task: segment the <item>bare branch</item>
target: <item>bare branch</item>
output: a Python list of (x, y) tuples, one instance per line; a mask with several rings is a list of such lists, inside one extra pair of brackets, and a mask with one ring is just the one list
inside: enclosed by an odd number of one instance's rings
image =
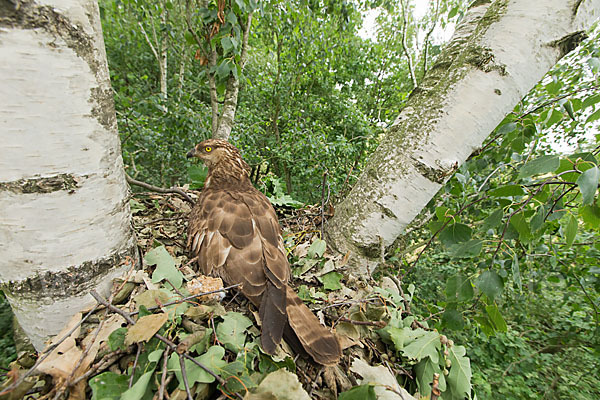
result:
[(174, 193), (179, 195), (183, 197), (187, 201), (193, 204), (195, 203), (182, 189), (174, 187), (167, 189), (158, 187), (135, 179), (126, 174), (125, 173), (127, 182), (131, 185), (135, 185), (157, 193)]
[(414, 88), (418, 87), (418, 83), (415, 74), (412, 58), (408, 50), (407, 44), (408, 26), (409, 21), (408, 16), (407, 4), (405, 4), (405, 0), (401, 0), (402, 11), (403, 17), (402, 38), (401, 42), (402, 48), (407, 58), (408, 65), (410, 77)]

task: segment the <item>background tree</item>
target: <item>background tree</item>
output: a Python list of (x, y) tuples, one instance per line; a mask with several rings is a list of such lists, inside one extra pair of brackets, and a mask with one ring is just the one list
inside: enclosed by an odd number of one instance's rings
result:
[(440, 56), (418, 91), (413, 92), (411, 98), (371, 158), (363, 174), (348, 197), (336, 209), (336, 215), (328, 224), (329, 243), (343, 253), (350, 251), (358, 256), (372, 257), (392, 244), (466, 158), (477, 148), (514, 105), (546, 72), (554, 64), (582, 40), (584, 31), (596, 19), (593, 2), (580, 3), (574, 8), (572, 4), (554, 7), (556, 13), (549, 29), (547, 18), (540, 16), (537, 7), (526, 7), (518, 1), (506, 3), (473, 3), (465, 19), (458, 26), (453, 39)]

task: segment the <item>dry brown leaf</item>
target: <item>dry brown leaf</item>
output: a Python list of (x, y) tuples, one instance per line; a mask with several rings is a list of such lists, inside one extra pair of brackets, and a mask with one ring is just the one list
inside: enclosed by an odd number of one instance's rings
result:
[(303, 243), (298, 245), (293, 251), (293, 253), (296, 257), (301, 258), (305, 257), (306, 256), (308, 252), (308, 248), (310, 247), (311, 243), (310, 241), (307, 241)]
[(130, 345), (136, 343), (147, 341), (163, 326), (168, 319), (168, 314), (164, 313), (155, 314), (149, 315), (139, 318), (135, 325), (134, 325), (128, 329), (125, 339), (125, 345)]
[(370, 365), (361, 359), (357, 358), (353, 360), (350, 370), (355, 373), (362, 376), (363, 380), (358, 381), (362, 384), (371, 384), (375, 386), (375, 391), (378, 399), (387, 400), (417, 400), (398, 384), (397, 380), (388, 369), (381, 365), (375, 367)]
[[(68, 338), (58, 345), (42, 363), (37, 368), (40, 372), (50, 375), (55, 378), (60, 379), (64, 379), (68, 378), (78, 362), (83, 351), (77, 347), (75, 339), (79, 336), (81, 327), (79, 325)], [(72, 329), (79, 324), (82, 318), (82, 313), (77, 313), (71, 319), (60, 333), (51, 340), (49, 346), (53, 345), (61, 339)]]
[(149, 308), (164, 304), (170, 301), (170, 296), (166, 293), (160, 290), (149, 290), (145, 291), (134, 297), (134, 301), (136, 302), (138, 309), (142, 306)]

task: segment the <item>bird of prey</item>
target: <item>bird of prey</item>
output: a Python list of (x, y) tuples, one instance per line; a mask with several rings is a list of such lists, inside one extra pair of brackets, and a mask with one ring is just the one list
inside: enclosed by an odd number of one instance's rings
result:
[(324, 365), (335, 365), (341, 357), (341, 349), (338, 340), (327, 328), (321, 325), (316, 317), (289, 286), (290, 270), (276, 213), (266, 196), (255, 188), (249, 178), (249, 167), (242, 158), (238, 149), (225, 140), (209, 139), (200, 143), (187, 153), (187, 158), (196, 157), (202, 160), (209, 170), (204, 187), (190, 214), (188, 229), (188, 248), (197, 261), (198, 268), (203, 274), (221, 277), (228, 284), (241, 284), (241, 291), (258, 309), (261, 322), (261, 344), (264, 351), (272, 355), (283, 337), (295, 351), (309, 354), (315, 362)]

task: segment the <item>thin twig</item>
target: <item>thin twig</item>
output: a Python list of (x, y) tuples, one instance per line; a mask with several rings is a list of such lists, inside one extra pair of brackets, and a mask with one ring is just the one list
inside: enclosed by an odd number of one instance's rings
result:
[(328, 172), (327, 168), (323, 174), (322, 182), (321, 203), (321, 216), (321, 239), (325, 238), (324, 237), (324, 225), (325, 217), (324, 219), (325, 199), (325, 187), (327, 179)]
[(368, 321), (352, 320), (345, 317), (340, 317), (337, 321), (349, 323), (353, 325), (372, 326), (376, 327), (381, 328), (385, 327), (387, 324), (383, 321)]
[(84, 374), (75, 379), (70, 385), (74, 386), (81, 381), (86, 379), (91, 376), (97, 374), (95, 373), (100, 372), (107, 368), (119, 359), (123, 353), (126, 353), (126, 351), (121, 349), (117, 349), (117, 350), (105, 355), (100, 361), (95, 364)]
[(404, 0), (400, 1), (402, 8), (403, 23), (402, 28), (402, 36), (401, 43), (403, 51), (407, 58), (409, 73), (411, 80), (413, 84), (413, 88), (417, 88), (418, 84), (416, 77), (412, 58), (408, 50), (407, 42), (408, 28), (409, 19), (408, 14), (409, 10), (407, 9), (408, 7)]
[[(545, 186), (549, 182), (550, 182), (564, 174), (577, 171), (569, 170), (568, 171), (564, 171), (547, 179), (532, 193), (529, 196), (523, 203), (523, 204), (514, 211), (508, 216), (501, 235), (496, 248), (494, 252), (492, 257), (492, 261), (495, 259), (501, 247), (510, 222), (513, 216), (522, 211), (531, 201)], [(560, 198), (575, 188), (573, 186), (564, 193), (558, 198)], [(554, 204), (549, 213), (546, 217), (551, 213), (554, 206)], [(490, 268), (494, 264), (490, 262)]]
[(135, 374), (135, 370), (137, 367), (137, 365), (141, 351), (142, 346), (141, 345), (140, 343), (137, 343), (137, 348), (136, 355), (134, 361), (130, 378), (128, 386), (128, 388), (131, 388), (133, 386), (133, 382)]
[(166, 385), (167, 369), (167, 364), (170, 352), (170, 348), (167, 348), (164, 353), (163, 356), (163, 362), (161, 379), (161, 383), (159, 389), (158, 396), (158, 400), (163, 400), (164, 398), (164, 394)]
[(469, 207), (489, 197), (487, 195), (473, 201), (473, 202), (467, 204), (460, 209), (449, 218), (431, 237), (427, 242), (422, 250), (418, 254), (417, 258), (400, 278), (399, 280), (403, 281), (406, 276), (412, 271), (424, 253), (433, 242), (434, 238), (452, 221), (454, 221), (455, 217), (461, 214), (465, 210)]
[(125, 173), (127, 182), (131, 185), (135, 185), (157, 193), (172, 193), (177, 194), (183, 197), (187, 201), (192, 204), (196, 203), (181, 189), (176, 187), (169, 188), (167, 189), (155, 186), (135, 179), (126, 174)]
[(173, 289), (179, 296), (184, 297), (184, 295), (182, 293), (169, 279), (165, 278), (165, 281), (171, 285)]
[(184, 383), (185, 388), (187, 395), (188, 400), (193, 400), (190, 390), (185, 367), (185, 361), (183, 357), (179, 357), (180, 367)]
[[(189, 300), (208, 295), (229, 290), (230, 289), (235, 288), (241, 286), (241, 284), (237, 284), (229, 286), (223, 288), (214, 290), (193, 295), (189, 296), (173, 301), (165, 303), (159, 306), (148, 307), (147, 310), (150, 311), (176, 304), (180, 304)], [(129, 314), (131, 316), (137, 315), (140, 311), (134, 311)]]

